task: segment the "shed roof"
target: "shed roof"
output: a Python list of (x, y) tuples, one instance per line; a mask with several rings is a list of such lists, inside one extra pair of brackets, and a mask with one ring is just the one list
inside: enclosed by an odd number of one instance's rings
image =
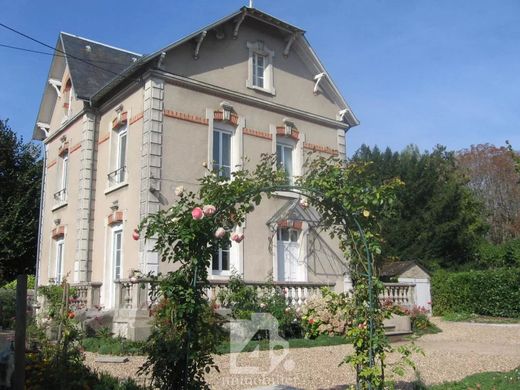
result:
[(426, 273), (429, 274), (427, 270), (415, 261), (396, 261), (394, 262), (385, 262), (381, 268), (380, 275), (382, 277), (395, 277), (401, 275), (416, 265), (418, 267)]

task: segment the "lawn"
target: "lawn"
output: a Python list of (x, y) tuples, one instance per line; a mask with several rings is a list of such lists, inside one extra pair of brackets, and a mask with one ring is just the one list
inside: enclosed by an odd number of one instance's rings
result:
[(493, 317), (467, 313), (448, 313), (442, 317), (445, 321), (466, 322), (482, 323), (497, 324), (511, 324), (520, 323), (520, 318)]
[(508, 372), (488, 372), (471, 375), (458, 382), (452, 382), (436, 385), (429, 387), (416, 387), (416, 389), (441, 390), (468, 390), (472, 389), (476, 390), (479, 389), (486, 390), (484, 389), (503, 390), (516, 390), (520, 389), (520, 367)]
[[(109, 338), (91, 337), (82, 340), (82, 346), (87, 351), (101, 354), (118, 355), (138, 355), (142, 354), (142, 348), (145, 342), (130, 341), (123, 338)], [(323, 346), (329, 346), (347, 344), (346, 338), (339, 336), (332, 336), (322, 335), (313, 340), (300, 338), (291, 339), (287, 339), (290, 348), (309, 348)], [(269, 350), (269, 340), (252, 340), (241, 350), (244, 352), (251, 352), (258, 348), (260, 350)], [(230, 341), (224, 341), (217, 347), (217, 352), (220, 354), (230, 353), (231, 349)]]

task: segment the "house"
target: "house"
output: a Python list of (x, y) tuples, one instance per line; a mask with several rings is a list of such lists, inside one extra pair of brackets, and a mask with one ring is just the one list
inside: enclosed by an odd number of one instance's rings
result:
[[(113, 313), (114, 329), (131, 339), (143, 337), (147, 322), (146, 297), (131, 281), (134, 273), (165, 272), (172, 269), (171, 264), (161, 262), (151, 242), (133, 238), (133, 231), (144, 217), (174, 204), (176, 187), (197, 188), (197, 178), (207, 174), (206, 166), (222, 175), (258, 164), (261, 153), (274, 153), (290, 176), (301, 175), (306, 152), (345, 157), (345, 132), (359, 123), (306, 39), (303, 30), (251, 7), (244, 8), (150, 55), (142, 55), (65, 33), (59, 34), (34, 131), (34, 139), (42, 141), (45, 152), (44, 187), (42, 199), (37, 271), (38, 285), (61, 282), (65, 278), (75, 285), (83, 304)], [(249, 216), (243, 229), (247, 239), (215, 254), (210, 269), (215, 285), (224, 283), (233, 271), (241, 273), (246, 281), (261, 282), (271, 275), (274, 280), (289, 287), (298, 299), (310, 289), (327, 284), (341, 291), (349, 284), (346, 263), (334, 242), (319, 230), (319, 216), (301, 208), (294, 194), (278, 193), (275, 197), (265, 201)]]

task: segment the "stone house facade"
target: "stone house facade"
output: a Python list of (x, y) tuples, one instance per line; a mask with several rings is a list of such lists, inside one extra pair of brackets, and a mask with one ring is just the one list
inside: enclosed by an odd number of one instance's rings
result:
[[(39, 237), (37, 275), (38, 285), (61, 282), (65, 278), (77, 286), (86, 305), (114, 311), (114, 320), (126, 336), (138, 338), (137, 326), (128, 319), (139, 317), (146, 299), (126, 283), (135, 272), (166, 272), (172, 268), (153, 251), (153, 243), (133, 238), (133, 230), (145, 216), (172, 205), (176, 200), (175, 189), (180, 185), (191, 191), (197, 187), (197, 178), (207, 174), (206, 166), (224, 175), (257, 164), (262, 153), (276, 153), (278, 162), (292, 177), (302, 174), (306, 152), (345, 157), (345, 135), (358, 121), (306, 39), (304, 31), (254, 8), (244, 7), (236, 12), (150, 55), (142, 55), (65, 33), (60, 34), (45, 86), (33, 138), (42, 141), (45, 154), (44, 180)], [(232, 272), (239, 272), (246, 281), (261, 282), (271, 275), (276, 282), (304, 286), (330, 285), (341, 291), (348, 282), (347, 266), (336, 246), (317, 226), (320, 217), (299, 208), (297, 198), (292, 194), (281, 193), (265, 201), (250, 215), (242, 229), (247, 238), (214, 256), (210, 277), (223, 283)]]

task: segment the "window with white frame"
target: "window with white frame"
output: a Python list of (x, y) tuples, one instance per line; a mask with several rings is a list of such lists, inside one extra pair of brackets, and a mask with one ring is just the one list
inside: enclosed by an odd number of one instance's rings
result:
[(217, 275), (225, 274), (229, 273), (230, 269), (230, 246), (220, 248), (213, 253), (212, 258), (212, 274)]
[(60, 238), (56, 240), (55, 247), (55, 283), (60, 284), (62, 280), (63, 276), (63, 271), (64, 249), (64, 238)]
[(117, 227), (113, 229), (112, 236), (112, 274), (113, 280), (121, 280), (122, 270), (123, 253), (122, 250), (122, 227)]
[(213, 169), (218, 175), (223, 177), (230, 178), (231, 174), (231, 148), (232, 136), (231, 132), (222, 129), (214, 128), (213, 135)]
[[(115, 169), (108, 176), (110, 186), (120, 184), (126, 182), (126, 178), (127, 152), (127, 148), (128, 130), (127, 126), (125, 126), (116, 131), (115, 154), (115, 163), (113, 166)], [(114, 145), (112, 149), (114, 152)]]
[(117, 151), (118, 149), (117, 163), (116, 167), (118, 171), (118, 182), (124, 182), (125, 180), (126, 163), (127, 135), (127, 126), (118, 132), (118, 144)]
[(261, 40), (256, 42), (247, 42), (247, 46), (249, 50), (248, 73), (248, 79), (245, 85), (249, 88), (260, 90), (275, 95), (273, 64), (274, 51), (267, 48)]
[(294, 147), (289, 144), (278, 142), (276, 146), (277, 166), (278, 164), (279, 169), (284, 169), (286, 173), (289, 183), (293, 183), (293, 177), (294, 173), (293, 164), (293, 155)]
[(67, 198), (67, 185), (68, 179), (69, 159), (69, 155), (66, 151), (61, 157), (61, 164), (58, 179), (58, 191), (54, 195), (55, 200), (58, 204), (66, 202)]
[(260, 54), (255, 52), (253, 55), (253, 86), (261, 88), (264, 88), (264, 75), (266, 62), (266, 56)]

